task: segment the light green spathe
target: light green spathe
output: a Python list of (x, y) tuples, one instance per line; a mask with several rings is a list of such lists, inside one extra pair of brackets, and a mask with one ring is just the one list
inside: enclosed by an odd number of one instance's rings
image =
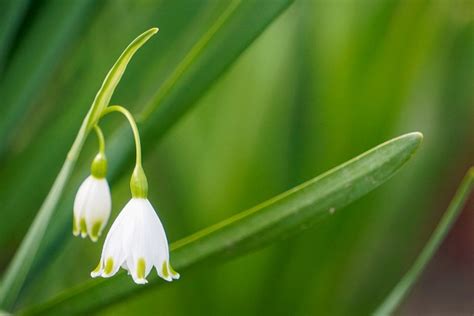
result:
[(113, 66), (107, 75), (92, 104), (82, 124), (74, 142), (61, 169), (27, 233), (13, 259), (7, 269), (1, 284), (0, 293), (0, 308), (9, 309), (13, 306), (29, 272), (34, 259), (54, 211), (62, 194), (64, 188), (69, 179), (83, 145), (88, 134), (91, 129), (95, 124), (108, 104), (113, 93), (125, 70), (128, 63), (136, 51), (154, 34), (159, 30), (156, 28), (152, 28), (137, 37), (124, 51)]

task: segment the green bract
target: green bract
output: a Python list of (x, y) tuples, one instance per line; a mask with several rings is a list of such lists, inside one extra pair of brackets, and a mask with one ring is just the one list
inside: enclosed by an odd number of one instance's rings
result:
[(91, 165), (91, 172), (92, 176), (93, 176), (100, 179), (105, 178), (107, 170), (107, 161), (104, 153), (98, 153), (95, 157)]
[(134, 169), (130, 182), (130, 186), (132, 194), (132, 197), (137, 198), (147, 198), (148, 192), (148, 185), (147, 181), (146, 176), (141, 165), (137, 165)]
[(93, 127), (97, 122), (102, 114), (102, 113), (109, 103), (113, 93), (121, 78), (129, 62), (138, 49), (152, 36), (158, 32), (158, 28), (151, 28), (136, 38), (123, 52), (119, 58), (110, 70), (105, 79), (93, 102), (89, 113), (88, 126), (89, 129)]

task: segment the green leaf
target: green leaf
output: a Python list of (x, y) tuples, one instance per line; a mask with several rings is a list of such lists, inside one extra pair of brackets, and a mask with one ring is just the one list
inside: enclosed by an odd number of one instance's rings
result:
[(5, 59), (13, 41), (15, 35), (25, 13), (26, 13), (30, 0), (12, 0), (10, 1), (3, 1), (0, 4), (0, 78), (5, 63)]
[[(329, 217), (335, 212), (340, 212), (343, 207), (371, 191), (386, 181), (409, 160), (421, 143), (423, 136), (419, 133), (410, 133), (386, 142), (351, 160), (319, 176), (250, 209), (174, 243), (171, 246), (173, 264), (180, 272), (207, 258), (232, 256), (264, 245), (289, 234), (306, 228), (325, 217)], [(23, 311), (24, 314), (32, 315), (45, 314), (51, 315), (60, 314), (75, 314), (86, 313), (119, 300), (135, 292), (141, 291), (163, 283), (158, 278), (152, 279), (148, 286), (135, 286), (126, 274), (122, 273), (111, 279), (92, 280), (59, 295), (50, 301)]]
[(404, 276), (374, 313), (374, 315), (391, 315), (402, 301), (419, 277), (426, 266), (434, 255), (462, 210), (465, 202), (474, 188), (474, 166), (467, 173), (462, 182), (449, 206), (428, 242), (414, 263)]
[(152, 28), (143, 33), (132, 42), (123, 52), (110, 70), (106, 77), (93, 102), (91, 109), (90, 121), (88, 123), (90, 129), (98, 121), (104, 110), (108, 106), (113, 93), (123, 75), (126, 68), (129, 62), (138, 49), (152, 36), (158, 32), (158, 28)]
[(59, 173), (51, 189), (36, 216), (26, 235), (7, 270), (0, 288), (0, 307), (10, 309), (14, 304), (33, 263), (35, 257), (55, 209), (72, 172), (89, 131), (98, 119), (100, 113), (107, 105), (130, 60), (134, 54), (151, 36), (157, 32), (156, 27), (145, 32), (139, 36), (127, 47), (108, 73), (91, 106), (90, 110), (86, 116), (75, 140)]

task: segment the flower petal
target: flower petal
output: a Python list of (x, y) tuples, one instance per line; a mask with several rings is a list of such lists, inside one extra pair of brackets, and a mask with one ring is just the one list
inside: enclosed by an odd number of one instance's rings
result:
[(111, 199), (110, 190), (106, 179), (100, 179), (90, 176), (84, 180), (84, 181), (79, 188), (74, 203), (74, 210), (73, 233), (76, 237), (80, 234), (84, 239), (88, 234), (93, 242), (97, 240), (108, 220), (111, 210)]
[(88, 201), (87, 207), (85, 211), (85, 215), (87, 228), (87, 232), (92, 240), (96, 241), (100, 235), (109, 218), (111, 211), (111, 196), (109, 187), (108, 183), (106, 179), (98, 179), (94, 178), (93, 190), (90, 195)]

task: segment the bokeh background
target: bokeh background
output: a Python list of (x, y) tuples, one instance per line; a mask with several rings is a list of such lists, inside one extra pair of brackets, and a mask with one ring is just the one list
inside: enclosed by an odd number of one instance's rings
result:
[[(202, 96), (193, 100), (194, 106), (161, 138), (147, 140), (145, 169), (150, 183), (150, 200), (157, 206), (171, 242), (256, 204), (317, 175), (390, 138), (412, 131), (421, 131), (425, 135), (423, 146), (413, 160), (392, 180), (328, 220), (289, 239), (282, 240), (266, 248), (229, 261), (208, 261), (182, 274), (181, 281), (145, 291), (97, 312), (102, 315), (364, 315), (373, 310), (409, 267), (434, 228), (468, 167), (474, 163), (474, 0), (387, 0), (303, 0), (290, 4)], [(112, 99), (138, 113), (228, 5), (230, 1), (166, 0), (69, 1), (61, 0), (16, 1), (16, 10), (10, 10), (14, 1), (0, 0), (0, 106), (2, 143), (0, 150), (0, 271), (4, 270), (48, 191), (87, 110), (106, 73), (121, 51), (138, 34), (155, 25), (162, 30), (135, 56)], [(472, 196), (446, 241), (398, 312), (404, 315), (471, 315), (474, 311), (474, 200)], [(72, 237), (68, 229), (62, 245), (52, 245), (52, 264), (42, 264), (23, 293), (20, 305), (44, 300), (70, 286), (86, 280), (99, 259), (103, 238), (96, 244)], [(113, 186), (114, 216), (129, 199), (129, 173), (123, 172)], [(96, 148), (96, 140), (91, 136), (81, 156), (77, 180), (83, 178)], [(113, 117), (105, 121), (106, 137), (114, 133), (122, 117)], [(132, 167), (133, 153), (129, 153), (128, 172)]]

